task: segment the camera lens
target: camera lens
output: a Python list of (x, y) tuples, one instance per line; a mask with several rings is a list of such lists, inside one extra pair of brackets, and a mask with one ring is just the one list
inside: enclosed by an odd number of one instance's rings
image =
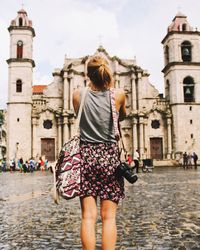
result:
[(130, 167), (124, 162), (122, 162), (118, 167), (116, 173), (118, 177), (123, 176), (126, 180), (132, 184), (136, 182), (138, 178), (139, 177), (135, 174), (132, 174), (131, 171)]
[(138, 178), (139, 177), (135, 174), (131, 174), (130, 170), (126, 170), (123, 175), (126, 180), (132, 184), (136, 182)]

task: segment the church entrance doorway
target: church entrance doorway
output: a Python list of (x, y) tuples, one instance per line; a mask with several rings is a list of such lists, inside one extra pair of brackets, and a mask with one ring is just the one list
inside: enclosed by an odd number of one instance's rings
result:
[(41, 141), (41, 155), (46, 157), (45, 158), (49, 161), (55, 161), (55, 139), (53, 138), (42, 138)]
[(150, 148), (151, 158), (154, 159), (163, 159), (163, 143), (162, 138), (150, 138)]

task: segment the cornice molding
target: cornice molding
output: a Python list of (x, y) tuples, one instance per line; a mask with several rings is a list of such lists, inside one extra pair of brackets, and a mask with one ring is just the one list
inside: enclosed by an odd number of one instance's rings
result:
[(174, 34), (183, 35), (196, 35), (200, 36), (200, 32), (198, 31), (171, 31), (167, 33), (167, 34), (161, 42), (163, 45), (168, 38), (170, 36)]
[(200, 105), (200, 103), (192, 102), (186, 102), (184, 103), (170, 103), (170, 106), (174, 106), (178, 105), (181, 106), (179, 105), (184, 106), (186, 105), (187, 106), (191, 106)]
[(32, 64), (32, 67), (35, 67), (35, 63), (34, 60), (26, 58), (11, 58), (6, 60), (8, 64), (13, 63), (11, 62), (16, 62), (20, 63), (24, 62), (28, 62)]
[(35, 33), (34, 28), (33, 28), (29, 26), (9, 26), (8, 29), (9, 33), (10, 32), (13, 30), (28, 30), (32, 32), (33, 37), (35, 37)]
[(7, 102), (7, 105), (14, 104), (28, 104), (32, 105), (34, 103), (30, 102)]
[(166, 72), (170, 67), (175, 66), (200, 66), (200, 62), (172, 62), (168, 63), (163, 69), (162, 72), (165, 73), (166, 73)]

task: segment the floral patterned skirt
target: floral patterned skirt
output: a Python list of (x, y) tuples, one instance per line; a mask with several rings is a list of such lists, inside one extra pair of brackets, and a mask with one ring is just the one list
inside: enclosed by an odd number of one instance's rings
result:
[(102, 200), (111, 200), (118, 203), (121, 198), (124, 198), (124, 182), (123, 177), (116, 178), (115, 172), (117, 167), (120, 163), (119, 156), (119, 151), (117, 143), (94, 143), (82, 142), (81, 145), (81, 190), (80, 197), (91, 196), (95, 197), (99, 196)]

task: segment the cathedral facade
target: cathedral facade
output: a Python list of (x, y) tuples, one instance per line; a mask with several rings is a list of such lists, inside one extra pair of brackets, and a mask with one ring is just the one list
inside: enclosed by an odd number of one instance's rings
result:
[[(122, 59), (111, 55), (101, 46), (93, 54), (103, 56), (108, 62), (113, 74), (115, 87), (124, 89), (126, 96), (126, 104), (127, 114), (126, 118), (121, 124), (122, 135), (127, 152), (132, 153), (138, 148), (141, 158), (166, 159), (172, 159), (186, 151), (195, 152), (200, 155), (200, 128), (196, 118), (200, 113), (200, 32), (192, 30), (185, 15), (178, 13), (173, 20), (163, 41), (165, 64), (163, 68), (165, 89), (165, 98), (148, 80), (149, 75), (147, 71), (138, 66), (135, 60)], [(74, 126), (76, 121), (72, 103), (72, 93), (75, 88), (80, 88), (88, 85), (88, 79), (86, 75), (87, 63), (92, 55), (79, 58), (65, 58), (63, 68), (56, 68), (53, 73), (53, 82), (48, 85), (33, 85), (32, 81), (34, 62), (32, 55), (33, 45), (33, 40), (35, 33), (32, 23), (28, 18), (26, 11), (22, 9), (18, 12), (17, 16), (11, 23), (8, 29), (10, 33), (10, 57), (7, 61), (9, 69), (7, 119), (7, 159), (17, 159), (21, 157), (26, 160), (32, 157), (37, 158), (44, 155), (49, 161), (55, 161), (64, 142), (74, 135)]]

